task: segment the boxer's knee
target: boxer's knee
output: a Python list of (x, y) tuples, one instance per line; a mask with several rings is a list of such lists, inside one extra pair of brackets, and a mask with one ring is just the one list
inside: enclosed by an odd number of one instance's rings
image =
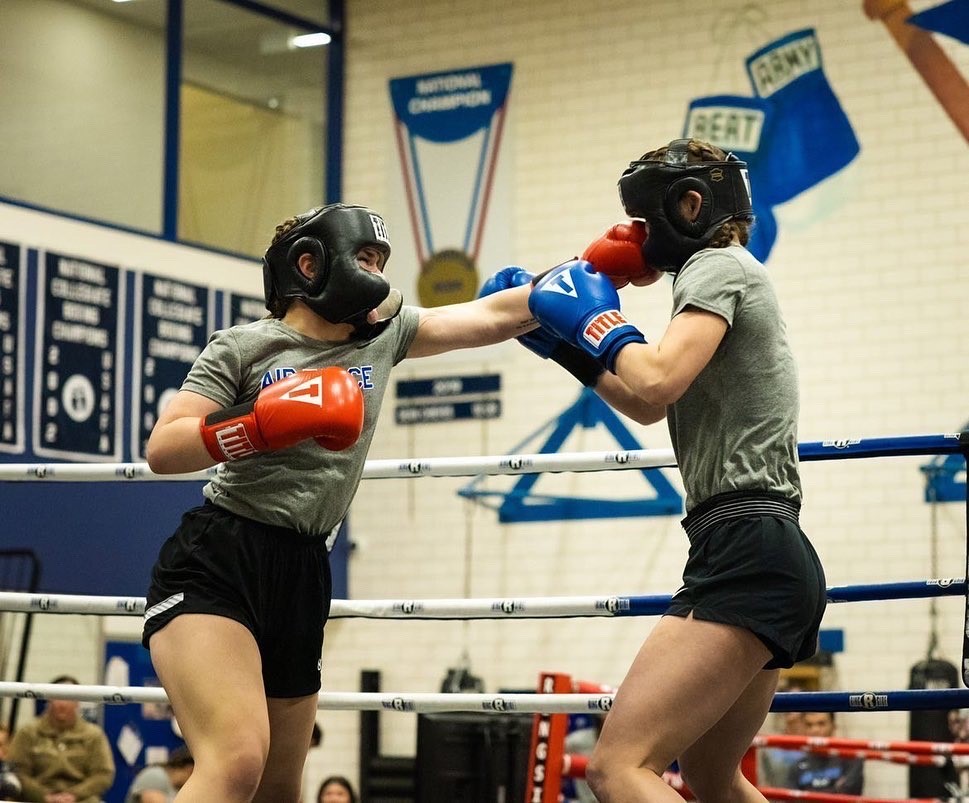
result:
[(631, 788), (647, 788), (654, 784), (666, 784), (661, 775), (665, 768), (656, 768), (660, 766), (648, 758), (640, 762), (635, 762), (620, 755), (597, 746), (590, 757), (586, 768), (586, 781), (596, 798), (601, 803), (624, 799)]

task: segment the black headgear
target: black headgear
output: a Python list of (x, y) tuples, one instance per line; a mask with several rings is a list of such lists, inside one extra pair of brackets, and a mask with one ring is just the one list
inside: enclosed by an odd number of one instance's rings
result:
[[(678, 139), (669, 144), (663, 161), (649, 160), (634, 160), (623, 173), (618, 183), (621, 200), (627, 214), (633, 218), (641, 218), (649, 222), (649, 236), (642, 247), (646, 265), (675, 274), (694, 253), (705, 247), (716, 230), (729, 219), (752, 221), (752, 207), (746, 163), (729, 153), (724, 161), (688, 163), (688, 139)], [(679, 203), (684, 193), (692, 190), (698, 192), (702, 199), (699, 213), (695, 221), (688, 220), (680, 212)]]
[[(298, 223), (267, 250), (263, 259), (264, 289), (267, 308), (272, 310), (277, 299), (300, 298), (315, 312), (332, 323), (351, 323), (361, 332), (369, 332), (367, 316), (373, 309), (378, 311), (378, 323), (389, 320), (399, 312), (402, 302), (400, 292), (392, 288), (384, 276), (363, 270), (357, 262), (356, 255), (361, 248), (369, 246), (384, 254), (384, 266), (389, 258), (391, 249), (386, 226), (380, 215), (365, 207), (340, 204), (312, 209), (296, 218)], [(317, 272), (310, 278), (305, 277), (298, 267), (298, 258), (305, 253), (311, 253), (317, 260)]]

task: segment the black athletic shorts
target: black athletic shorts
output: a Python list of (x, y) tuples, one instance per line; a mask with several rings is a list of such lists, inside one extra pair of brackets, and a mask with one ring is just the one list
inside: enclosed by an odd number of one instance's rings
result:
[(695, 618), (743, 627), (757, 636), (774, 655), (764, 669), (785, 668), (812, 656), (817, 650), (818, 632), (826, 604), (826, 578), (816, 552), (797, 522), (798, 508), (788, 500), (770, 494), (741, 492), (719, 495), (700, 504), (682, 522), (691, 540), (688, 558), (683, 574), (683, 587), (674, 595), (667, 613), (684, 617), (692, 613)]
[(324, 538), (309, 538), (289, 529), (263, 524), (229, 512), (212, 502), (186, 511), (176, 532), (164, 543), (153, 571), (148, 595), (142, 643), (147, 648), (152, 635), (181, 613), (220, 615), (238, 621), (252, 632), (261, 653), (264, 685), (268, 697), (288, 698), (314, 694), (321, 688), (321, 659), (324, 625), (328, 617), (332, 593), (331, 574)]

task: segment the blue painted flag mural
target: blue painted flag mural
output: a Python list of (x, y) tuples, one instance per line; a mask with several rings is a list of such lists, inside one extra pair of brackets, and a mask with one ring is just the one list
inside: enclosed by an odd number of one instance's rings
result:
[(860, 145), (848, 118), (824, 72), (820, 43), (815, 30), (808, 28), (789, 33), (763, 46), (746, 58), (745, 65), (753, 95), (718, 95), (697, 98), (689, 103), (683, 135), (706, 141), (736, 155), (748, 163), (755, 222), (748, 247), (759, 260), (767, 261), (779, 232), (773, 208), (809, 190), (847, 166), (860, 153)]

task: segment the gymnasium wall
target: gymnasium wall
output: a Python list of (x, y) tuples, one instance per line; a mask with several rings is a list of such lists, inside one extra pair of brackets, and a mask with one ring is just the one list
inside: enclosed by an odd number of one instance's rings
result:
[[(881, 21), (869, 19), (860, 1), (694, 2), (431, 2), (350, 2), (347, 74), (346, 198), (385, 209), (393, 235), (408, 237), (410, 222), (392, 206), (399, 161), (392, 145), (389, 79), (511, 61), (515, 66), (509, 102), (515, 120), (501, 153), (514, 163), (514, 260), (536, 273), (576, 254), (622, 214), (614, 183), (630, 159), (681, 134), (690, 100), (711, 95), (753, 96), (744, 60), (761, 47), (792, 32), (815, 28), (826, 76), (861, 147), (848, 166), (773, 209), (778, 233), (768, 260), (802, 376), (801, 441), (959, 430), (968, 418), (960, 288), (965, 287), (964, 225), (967, 141)], [(676, 517), (497, 525), (496, 514), (455, 495), (467, 480), (425, 479), (364, 481), (352, 513), (357, 550), (350, 561), (354, 595), (360, 599), (674, 592), (688, 545)], [(386, 690), (434, 690), (465, 648), (488, 689), (532, 687), (542, 669), (618, 684), (652, 620), (579, 620), (548, 622), (334, 622), (328, 627), (324, 675), (326, 689), (354, 689), (360, 667), (381, 668)], [(804, 464), (805, 522), (833, 585), (963, 576), (966, 514), (960, 503), (937, 509), (937, 571), (932, 568), (931, 508), (924, 501), (923, 457)], [(503, 416), (495, 421), (400, 427), (386, 416), (374, 442), (372, 458), (508, 453), (574, 400), (579, 388), (562, 370), (513, 343), (495, 359), (404, 362), (400, 378), (501, 372)], [(824, 627), (844, 630), (845, 651), (836, 655), (833, 684), (845, 690), (905, 688), (911, 664), (926, 656), (930, 630), (928, 601), (834, 605)], [(533, 490), (607, 499), (642, 492), (640, 479), (613, 474), (547, 475)], [(622, 291), (623, 308), (651, 339), (660, 336), (669, 317), (670, 284)], [(321, 761), (342, 768), (354, 761), (356, 715), (325, 714), (327, 738)], [(839, 718), (843, 735), (901, 738), (908, 734), (906, 713), (860, 713)], [(939, 600), (940, 654), (960, 663), (962, 601)], [(383, 716), (384, 750), (409, 754), (415, 746), (411, 715)], [(897, 795), (905, 791), (905, 768), (869, 764), (867, 794)], [(598, 429), (580, 431), (562, 447), (566, 452), (612, 448), (612, 437)], [(969, 70), (969, 49), (949, 37), (934, 37), (962, 76)], [(666, 425), (629, 426), (646, 448), (668, 448)], [(482, 276), (501, 265), (480, 265)]]

